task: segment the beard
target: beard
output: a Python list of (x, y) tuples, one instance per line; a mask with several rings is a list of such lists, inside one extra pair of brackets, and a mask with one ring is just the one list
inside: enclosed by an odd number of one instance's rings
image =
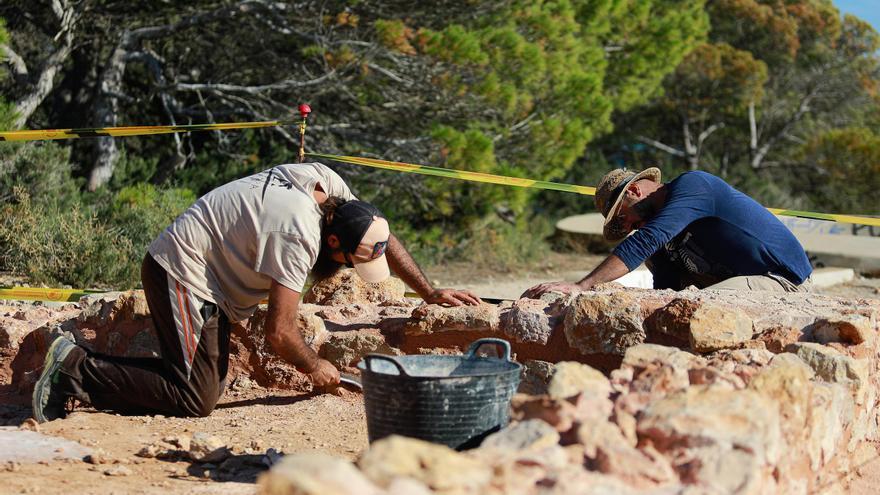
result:
[(315, 282), (316, 283), (332, 276), (344, 265), (333, 259), (333, 250), (324, 243), (323, 244), (317, 259), (312, 269), (311, 274)]
[(633, 204), (631, 208), (634, 213), (644, 222), (647, 222), (657, 214), (657, 209), (653, 203), (647, 198), (645, 198)]

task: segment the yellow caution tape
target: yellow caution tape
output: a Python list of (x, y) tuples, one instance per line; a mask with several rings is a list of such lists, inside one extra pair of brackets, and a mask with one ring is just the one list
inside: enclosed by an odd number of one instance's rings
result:
[(44, 130), (29, 130), (0, 132), (0, 141), (25, 141), (71, 139), (93, 137), (124, 137), (144, 135), (155, 135), (175, 133), (213, 130), (218, 131), (261, 128), (289, 125), (294, 123), (290, 121), (275, 121), (265, 121), (234, 123), (204, 124), (181, 125), (113, 127), (60, 129)]
[[(597, 192), (594, 187), (569, 184), (451, 169), (368, 158), (315, 153), (306, 153), (313, 157), (330, 159), (339, 162), (409, 173), (518, 187), (552, 190), (593, 196)], [(115, 137), (164, 134), (182, 132), (217, 130), (251, 129), (296, 124), (292, 121), (275, 121), (165, 126), (144, 126), (12, 131), (0, 132), (0, 141), (50, 140), (110, 136)], [(773, 213), (779, 215), (880, 227), (880, 218), (840, 214), (831, 214), (775, 208), (767, 208)]]
[(316, 153), (306, 153), (307, 155), (319, 158), (325, 158), (344, 163), (357, 164), (382, 169), (464, 180), (468, 181), (529, 188), (552, 190), (576, 193), (586, 195), (595, 195), (596, 189), (592, 187), (530, 179), (496, 175), (462, 170), (447, 169), (443, 168), (359, 157), (344, 156)]
[(35, 288), (25, 287), (14, 287), (10, 288), (0, 288), (0, 299), (19, 300), (49, 301), (60, 302), (77, 302), (83, 296), (100, 292), (80, 289)]
[[(554, 190), (593, 196), (597, 190), (592, 187), (496, 175), (397, 162), (367, 158), (335, 155), (318, 153), (306, 153), (310, 156), (328, 159), (340, 162), (402, 172), (479, 182), (521, 187)], [(766, 208), (771, 212), (778, 215), (864, 225), (880, 226), (880, 218), (838, 214), (831, 214), (775, 208)]]

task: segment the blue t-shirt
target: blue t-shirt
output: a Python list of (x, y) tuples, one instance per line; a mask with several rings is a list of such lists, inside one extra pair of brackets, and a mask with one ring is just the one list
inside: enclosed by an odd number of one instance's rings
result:
[(616, 247), (613, 251), (631, 271), (647, 260), (647, 264), (654, 277), (654, 287), (680, 289), (692, 284), (702, 288), (735, 276), (774, 274), (785, 278), (798, 286), (811, 275), (812, 268), (804, 250), (792, 233), (773, 215), (753, 199), (735, 189), (721, 179), (703, 171), (692, 171), (681, 175), (667, 184), (667, 195), (665, 204), (652, 219)]

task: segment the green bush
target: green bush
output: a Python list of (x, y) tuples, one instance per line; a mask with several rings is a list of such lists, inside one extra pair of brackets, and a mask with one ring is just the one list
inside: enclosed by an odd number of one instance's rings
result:
[(146, 252), (149, 243), (181, 213), (196, 200), (195, 196), (189, 189), (160, 189), (151, 184), (141, 183), (136, 185), (123, 188), (116, 193), (103, 216), (123, 236), (130, 241), (132, 250), (129, 257), (140, 260)]
[(509, 272), (537, 265), (542, 260), (550, 248), (547, 240), (553, 230), (551, 222), (544, 218), (520, 219), (514, 223), (508, 223), (493, 214), (475, 223), (468, 229), (444, 228), (440, 225), (435, 225), (427, 229), (417, 229), (406, 223), (392, 221), (392, 229), (395, 235), (399, 237), (418, 263), (425, 266), (440, 266), (447, 262), (460, 261), (502, 272)]
[(32, 283), (54, 286), (61, 284), (81, 288), (131, 288), (139, 281), (138, 271), (133, 269), (133, 264), (140, 262), (125, 258), (132, 252), (131, 241), (123, 236), (119, 231), (98, 220), (96, 216), (75, 203), (70, 208), (63, 208), (51, 203), (42, 204), (33, 202), (26, 191), (19, 187), (14, 190), (12, 199), (0, 207), (0, 269), (27, 276)]
[[(54, 143), (38, 142), (16, 143), (0, 142), (0, 203), (6, 202), (12, 199), (16, 188), (24, 189), (33, 204), (55, 203), (60, 207), (66, 207), (79, 200), (79, 188), (76, 180), (71, 176), (70, 154), (69, 150)], [(0, 121), (2, 121), (2, 111), (0, 111)]]

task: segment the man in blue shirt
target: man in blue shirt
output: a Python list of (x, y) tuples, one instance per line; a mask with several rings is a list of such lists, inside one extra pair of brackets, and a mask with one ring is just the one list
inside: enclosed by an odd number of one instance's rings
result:
[(616, 280), (644, 262), (653, 274), (654, 288), (680, 290), (692, 285), (699, 288), (768, 290), (793, 292), (807, 289), (812, 268), (804, 250), (792, 233), (771, 213), (754, 200), (715, 176), (701, 171), (686, 172), (668, 183), (660, 183), (660, 169), (650, 168), (637, 174), (623, 169), (614, 170), (604, 177), (597, 188), (596, 205), (605, 218), (603, 234), (611, 242), (624, 239), (602, 263), (578, 283), (556, 282), (540, 284), (526, 291), (522, 297), (537, 297), (548, 291), (567, 292), (589, 289), (597, 284)]

